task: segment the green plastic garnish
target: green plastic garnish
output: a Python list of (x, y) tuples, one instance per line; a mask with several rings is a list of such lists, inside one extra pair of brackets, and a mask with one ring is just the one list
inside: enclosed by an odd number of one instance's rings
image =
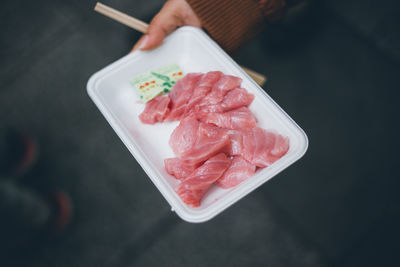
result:
[(183, 77), (183, 73), (177, 64), (172, 64), (145, 72), (136, 76), (132, 79), (132, 83), (138, 92), (140, 97), (144, 103), (148, 102), (155, 97), (161, 94), (168, 93), (172, 88), (176, 82), (178, 80)]

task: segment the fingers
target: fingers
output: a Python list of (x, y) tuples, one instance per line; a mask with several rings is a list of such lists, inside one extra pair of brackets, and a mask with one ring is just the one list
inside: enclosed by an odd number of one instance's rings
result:
[(182, 19), (181, 21), (179, 13), (180, 8), (177, 5), (176, 1), (168, 1), (162, 8), (159, 12), (152, 20), (149, 26), (147, 33), (136, 43), (131, 52), (137, 49), (145, 50), (149, 50), (157, 47), (161, 44), (165, 37), (173, 31), (178, 27), (183, 25)]
[(131, 52), (137, 49), (145, 50), (149, 50), (158, 47), (162, 43), (166, 36), (173, 32), (177, 28), (184, 25), (190, 25), (200, 27), (201, 25), (200, 21), (189, 5), (185, 0), (168, 0), (159, 12), (153, 19), (150, 24), (146, 35), (142, 36), (138, 42), (136, 43)]
[(172, 11), (167, 10), (164, 13), (162, 9), (159, 14), (157, 14), (151, 22), (147, 34), (148, 38), (142, 41), (140, 49), (145, 50), (152, 49), (159, 46), (163, 41), (167, 35), (168, 35), (181, 25), (182, 27), (182, 23), (177, 16)]
[(148, 37), (147, 35), (143, 35), (136, 43), (133, 47), (131, 51), (129, 52), (131, 53), (138, 49), (141, 49), (144, 43), (145, 44), (147, 41)]
[(160, 18), (156, 17), (149, 26), (148, 32), (143, 36), (139, 40), (134, 46), (131, 52), (135, 51), (137, 49), (145, 50), (149, 50), (158, 47), (163, 41), (167, 35), (168, 35), (178, 27), (181, 25), (176, 22), (172, 21), (168, 21), (168, 18)]

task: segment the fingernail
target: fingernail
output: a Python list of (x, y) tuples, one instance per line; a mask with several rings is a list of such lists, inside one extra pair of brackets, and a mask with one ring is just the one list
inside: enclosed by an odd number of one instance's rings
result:
[(145, 35), (142, 39), (138, 48), (139, 49), (141, 50), (142, 49), (145, 47), (148, 41), (149, 37), (148, 35)]

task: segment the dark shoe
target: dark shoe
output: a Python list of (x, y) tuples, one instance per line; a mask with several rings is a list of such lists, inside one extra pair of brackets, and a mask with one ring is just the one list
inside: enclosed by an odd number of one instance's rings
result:
[(38, 153), (38, 148), (36, 140), (33, 137), (21, 132), (13, 131), (10, 130), (2, 136), (2, 140), (0, 140), (0, 176), (7, 177), (18, 177), (24, 174), (33, 166), (36, 161)]
[(53, 204), (55, 207), (55, 215), (53, 221), (53, 228), (56, 233), (62, 233), (65, 229), (69, 223), (72, 217), (72, 204), (70, 199), (68, 195), (64, 192), (59, 190), (55, 190), (52, 197), (54, 201)]

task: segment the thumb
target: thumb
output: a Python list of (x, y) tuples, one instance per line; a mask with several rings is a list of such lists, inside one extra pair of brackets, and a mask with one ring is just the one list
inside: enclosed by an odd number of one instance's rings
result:
[(143, 45), (147, 43), (148, 35), (143, 35), (136, 43), (133, 47), (131, 51), (129, 52), (131, 53), (138, 49), (140, 49), (144, 46)]
[(156, 17), (152, 21), (149, 26), (147, 33), (141, 37), (137, 43), (136, 43), (131, 51), (132, 52), (138, 49), (143, 50), (149, 50), (158, 47), (163, 42), (164, 38), (176, 28), (179, 27), (170, 23), (167, 26), (162, 23), (163, 20)]
[(149, 28), (147, 33), (143, 38), (142, 42), (140, 44), (140, 49), (145, 50), (149, 50), (157, 47), (162, 44), (163, 41), (168, 34), (173, 31), (173, 29), (169, 30), (165, 29), (160, 22), (156, 22), (156, 23), (152, 22), (149, 26)]
[(169, 10), (161, 10), (153, 19), (150, 24), (146, 35), (144, 36), (139, 45), (139, 49), (146, 50), (152, 49), (159, 46), (163, 42), (164, 38), (177, 28), (182, 25), (182, 22), (174, 12), (169, 12)]

